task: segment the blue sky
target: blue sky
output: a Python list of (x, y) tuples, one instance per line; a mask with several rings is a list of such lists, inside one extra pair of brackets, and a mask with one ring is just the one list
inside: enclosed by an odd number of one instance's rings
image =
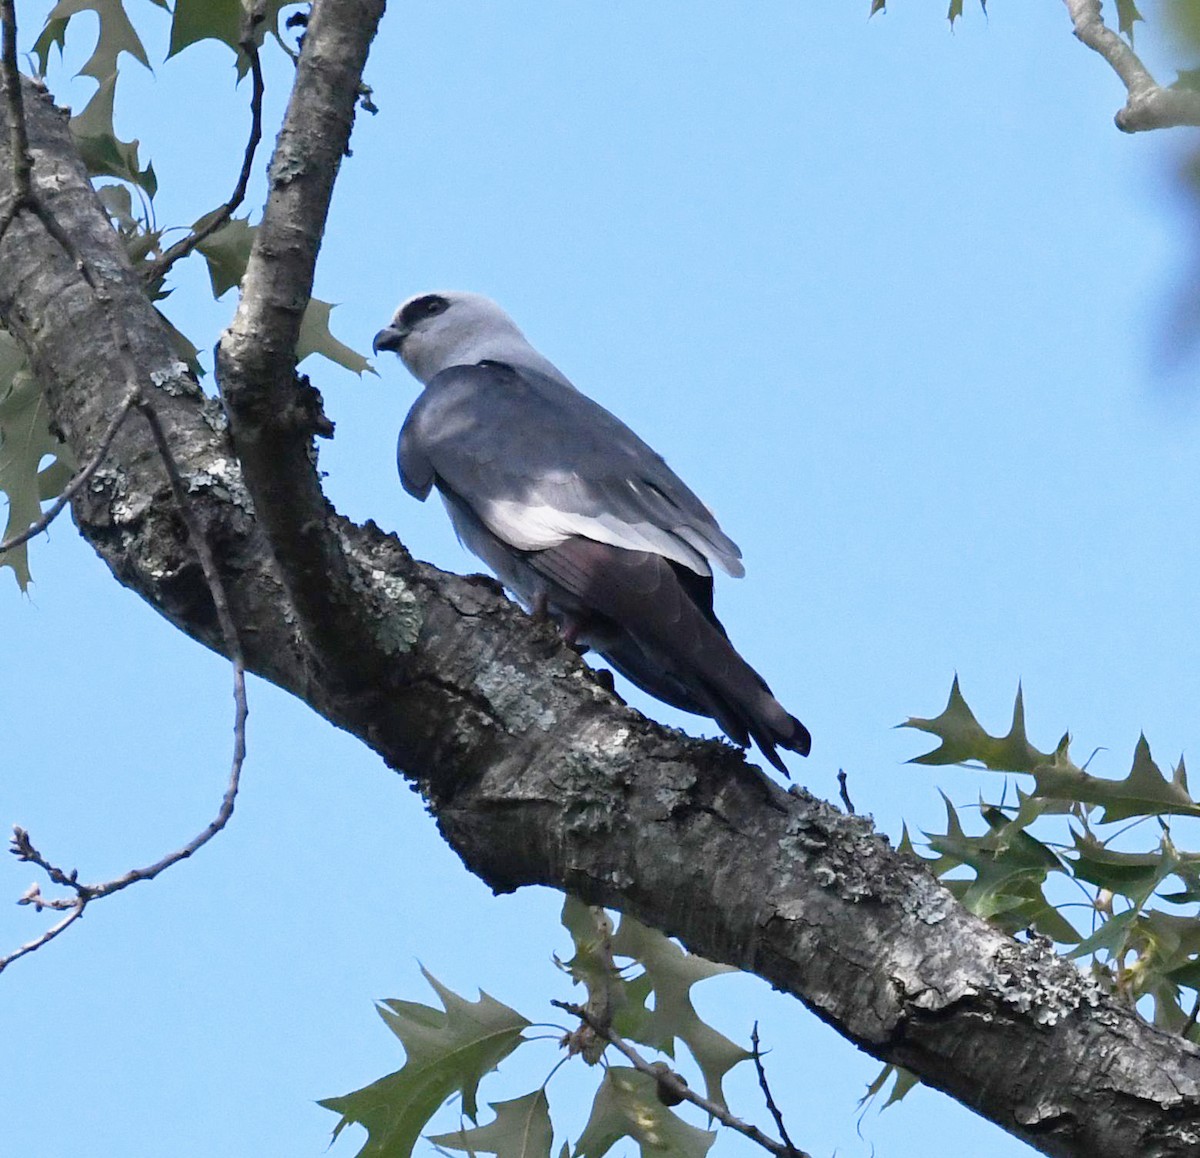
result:
[[(857, 805), (893, 836), (942, 821), (939, 785), (964, 806), (993, 786), (971, 773), (906, 767), (927, 745), (895, 723), (940, 710), (955, 671), (986, 726), (1003, 727), (1022, 679), (1033, 742), (1045, 746), (1069, 728), (1099, 774), (1124, 775), (1140, 729), (1164, 763), (1195, 747), (1197, 570), (1194, 363), (1164, 356), (1166, 321), (1188, 268), (1190, 228), (1174, 180), (1188, 137), (1123, 137), (1110, 123), (1124, 93), (1105, 65), (1073, 40), (1062, 4), (996, 4), (948, 29), (942, 4), (904, 3), (868, 22), (865, 3), (540, 4), (429, 0), (390, 11), (367, 69), (380, 114), (361, 117), (337, 191), (317, 279), (339, 336), (364, 351), (399, 299), (433, 287), (475, 289), (497, 297), (563, 372), (647, 438), (714, 509), (746, 554), (748, 577), (718, 583), (717, 606), (735, 642), (815, 735), (812, 758), (791, 761), (797, 779), (829, 798), (844, 767)], [(95, 907), (68, 935), (0, 978), (0, 1021), (13, 1050), (0, 1089), (3, 1149), (37, 1158), (323, 1154), (335, 1117), (314, 1104), (399, 1068), (401, 1052), (370, 1007), (376, 997), (428, 998), (416, 960), (463, 993), (481, 986), (537, 1020), (564, 991), (549, 954), (567, 949), (550, 891), (493, 899), (440, 841), (418, 798), (370, 753), (279, 692), (254, 681), (246, 782), (231, 829), (187, 865)], [(200, 829), (215, 809), (229, 764), (229, 671), (120, 589), (64, 521), (31, 553), (36, 586), (26, 599), (0, 574), (5, 751), (0, 820), (26, 826), (43, 851), (97, 880), (153, 859)], [(744, 1040), (758, 1019), (796, 1142), (815, 1155), (1005, 1158), (1031, 1151), (928, 1090), (856, 1125), (855, 1101), (878, 1067), (798, 1007), (750, 978), (709, 981), (704, 1007), (722, 1030)], [(237, 167), (245, 104), (225, 49), (200, 45), (150, 74), (126, 70), (117, 127), (141, 138), (160, 175), (159, 220), (188, 221), (226, 196)], [(346, 514), (394, 529), (416, 554), (452, 569), (473, 570), (436, 503), (415, 504), (395, 480), (394, 439), (417, 387), (390, 357), (362, 381), (316, 358), (305, 364), (338, 427), (321, 454), (331, 497)], [(234, 301), (210, 302), (202, 269), (189, 269), (167, 310), (202, 349), (211, 349)], [(8, 948), (40, 927), (30, 910), (0, 904), (0, 940)], [(525, 1092), (554, 1062), (548, 1045), (541, 1064), (482, 1091), (491, 1101)], [(586, 1083), (563, 1074), (551, 1088), (578, 1129)], [(0, 897), (17, 897), (33, 879), (26, 865), (0, 865)], [(61, 91), (86, 100), (89, 84), (64, 82), (89, 34), (74, 24)], [(274, 58), (267, 107), (277, 125), (287, 74)], [(707, 723), (635, 699), (657, 718), (708, 735)], [(752, 1081), (742, 1079), (734, 1105), (763, 1120)], [(147, 4), (146, 38), (165, 51), (165, 21)], [(330, 1153), (352, 1155), (361, 1137), (348, 1131)], [(42, 8), (20, 9), (30, 40)]]

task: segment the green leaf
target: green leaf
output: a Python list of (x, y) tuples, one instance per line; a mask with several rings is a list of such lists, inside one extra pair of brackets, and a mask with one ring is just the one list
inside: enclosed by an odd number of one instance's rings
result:
[[(206, 261), (214, 298), (220, 299), (229, 289), (239, 285), (245, 273), (257, 227), (249, 224), (249, 219), (234, 217), (203, 241), (196, 247)], [(198, 220), (192, 228), (199, 228), (211, 214)]]
[(360, 376), (365, 372), (376, 373), (366, 358), (334, 337), (328, 324), (333, 305), (312, 297), (309, 302), (302, 319), (297, 346), (297, 362), (299, 363), (312, 354), (318, 354)]
[(967, 836), (950, 801), (942, 794), (948, 816), (946, 834), (927, 834), (929, 846), (941, 856), (931, 867), (938, 876), (964, 866), (976, 872), (974, 881), (954, 880), (945, 882), (957, 899), (971, 911), (1012, 933), (1031, 926), (1059, 941), (1072, 944), (1080, 939), (1074, 929), (1047, 901), (1041, 889), (1049, 872), (1063, 870), (1062, 862), (1046, 845), (1016, 828), (999, 809), (985, 807), (983, 813), (990, 830), (981, 836)]
[[(0, 488), (8, 502), (8, 517), (0, 541), (26, 530), (41, 514), (42, 497), (53, 498), (58, 492), (46, 495), (50, 481), (69, 479), (72, 470), (66, 447), (50, 431), (48, 414), (42, 390), (28, 369), (23, 351), (11, 335), (0, 331)], [(0, 567), (11, 567), (21, 591), (27, 590), (31, 578), (28, 566), (27, 544), (0, 554)], [(40, 470), (42, 458), (53, 455), (59, 468), (52, 473), (50, 468)]]
[(957, 677), (955, 675), (946, 709), (936, 718), (909, 718), (902, 726), (930, 733), (941, 740), (940, 746), (933, 751), (914, 758), (911, 763), (931, 765), (960, 764), (975, 761), (994, 771), (1029, 772), (1052, 759), (1051, 754), (1042, 753), (1032, 746), (1026, 738), (1022, 688), (1018, 687), (1010, 730), (1005, 737), (991, 737), (979, 724), (962, 695)]
[(1193, 69), (1178, 70), (1176, 81), (1172, 83), (1171, 88), (1181, 88), (1196, 91), (1200, 91), (1200, 68)]
[(871, 0), (869, 14), (869, 18), (886, 9), (886, 0)]
[(65, 43), (67, 25), (71, 18), (83, 11), (95, 11), (99, 24), (99, 33), (94, 51), (80, 71), (80, 75), (86, 75), (100, 81), (117, 73), (120, 53), (127, 52), (146, 67), (150, 67), (144, 47), (126, 14), (121, 0), (61, 0), (50, 12), (33, 50), (39, 61), (39, 69), (42, 74), (46, 73), (50, 49), (56, 45), (61, 51)]
[(963, 11), (963, 0), (950, 0), (948, 12), (948, 19), (952, 26), (958, 18), (962, 17)]
[(715, 1132), (704, 1131), (685, 1122), (658, 1100), (656, 1082), (649, 1076), (631, 1068), (612, 1066), (607, 1070), (595, 1097), (590, 1117), (576, 1145), (574, 1158), (602, 1158), (622, 1137), (630, 1137), (638, 1144), (643, 1158), (704, 1158), (715, 1137)]
[(168, 59), (190, 45), (206, 39), (215, 39), (237, 50), (244, 13), (241, 0), (176, 0), (171, 29)]
[[(568, 895), (563, 906), (561, 921), (570, 934), (575, 948), (575, 955), (565, 963), (555, 956), (555, 963), (578, 984), (583, 984), (588, 992), (586, 1007), (590, 1014), (604, 1024), (610, 1024), (616, 1014), (627, 1007), (629, 983), (623, 979), (612, 958), (611, 941), (613, 933), (612, 921), (603, 908), (588, 906)], [(589, 1035), (581, 1030), (577, 1043), (588, 1065), (597, 1063), (607, 1047), (607, 1041), (597, 1035)]]
[(356, 1092), (320, 1101), (321, 1106), (343, 1115), (334, 1130), (335, 1139), (346, 1125), (357, 1122), (368, 1130), (368, 1140), (360, 1153), (375, 1158), (408, 1158), (419, 1136), (434, 1113), (454, 1094), (460, 1094), (464, 1111), (473, 1122), (477, 1115), (477, 1092), (479, 1081), (522, 1043), (521, 1033), (530, 1023), (518, 1013), (482, 992), (478, 1001), (470, 1003), (421, 970), (442, 1001), (443, 1010), (413, 1002), (390, 1000), (382, 1003), (380, 1015), (404, 1045), (406, 1060), (402, 1069)]
[(1103, 819), (1106, 823), (1138, 816), (1168, 813), (1191, 815), (1200, 815), (1200, 808), (1189, 794), (1184, 760), (1180, 760), (1168, 782), (1153, 760), (1147, 740), (1143, 733), (1136, 744), (1133, 765), (1127, 779), (1118, 782), (1098, 781), (1104, 787), (1095, 802), (1104, 805), (1106, 809)]
[(587, 988), (590, 998), (598, 991), (605, 991), (619, 978), (614, 976), (611, 951), (612, 922), (603, 908), (589, 906), (567, 894), (561, 914), (561, 922), (570, 935), (575, 949), (574, 957), (564, 963), (556, 957), (556, 963), (578, 984), (582, 984)]
[(1104, 807), (1103, 823), (1145, 815), (1200, 815), (1200, 806), (1191, 798), (1182, 761), (1168, 782), (1154, 763), (1144, 736), (1139, 739), (1132, 769), (1127, 779), (1118, 781), (1092, 776), (1076, 766), (1069, 758), (1069, 733), (1063, 737), (1053, 754), (1038, 752), (1026, 739), (1022, 692), (1018, 690), (1011, 729), (1006, 737), (992, 737), (984, 731), (963, 699), (956, 676), (946, 710), (934, 719), (912, 718), (903, 725), (938, 736), (941, 746), (909, 762), (923, 764), (981, 764), (989, 770), (1027, 773), (1035, 776), (1035, 796), (1042, 800)]
[[(683, 1040), (702, 1072), (708, 1099), (724, 1107), (723, 1076), (735, 1065), (751, 1057), (750, 1053), (705, 1023), (698, 1015), (691, 1001), (690, 989), (697, 982), (735, 970), (687, 952), (670, 939), (625, 915), (612, 942), (613, 953), (640, 962), (645, 972), (630, 982), (626, 991), (630, 1004), (614, 1018), (614, 1028), (620, 1034), (674, 1057), (674, 1039)], [(653, 1008), (646, 1006), (652, 994)]]
[(1138, 917), (1137, 910), (1130, 909), (1109, 918), (1102, 923), (1096, 931), (1077, 945), (1067, 956), (1071, 958), (1082, 958), (1105, 950), (1114, 956), (1118, 955)]
[[(208, 39), (214, 39), (228, 46), (237, 54), (237, 68), (239, 79), (248, 72), (248, 62), (240, 47), (245, 9), (240, 0), (176, 0), (171, 31), (168, 59), (192, 44)], [(262, 9), (262, 19), (253, 30), (253, 42), (260, 47), (269, 32), (279, 40), (278, 27), (279, 13), (285, 7), (295, 4), (298, 0), (265, 0)]]
[(157, 180), (151, 164), (140, 169), (138, 155), (139, 141), (123, 142), (116, 137), (113, 125), (114, 100), (117, 75), (115, 72), (101, 81), (98, 89), (82, 112), (70, 119), (70, 128), (75, 142), (91, 176), (109, 176), (118, 178), (140, 186), (152, 199), (157, 191)]
[(1140, 908), (1166, 878), (1176, 874), (1187, 861), (1194, 865), (1200, 862), (1200, 856), (1192, 854), (1179, 855), (1169, 840), (1162, 839), (1158, 849), (1151, 852), (1124, 852), (1110, 849), (1090, 833), (1074, 833), (1075, 855), (1071, 863), (1075, 876), (1115, 893), (1128, 897), (1136, 908)]
[(902, 1100), (912, 1088), (920, 1084), (917, 1076), (905, 1068), (887, 1063), (868, 1087), (858, 1103), (859, 1108), (867, 1105), (874, 1100), (883, 1089), (889, 1078), (894, 1078), (892, 1089), (880, 1109), (881, 1111)]
[[(239, 285), (245, 273), (257, 229), (247, 218), (233, 218), (196, 247), (207, 262), (214, 297), (219, 298), (231, 288)], [(329, 324), (332, 304), (313, 298), (309, 302), (301, 322), (297, 346), (297, 363), (314, 354), (318, 354), (360, 376), (365, 372), (375, 373), (368, 360), (333, 336)], [(199, 229), (210, 215), (198, 219), (193, 228)]]
[(515, 1099), (491, 1104), (496, 1119), (485, 1125), (430, 1137), (432, 1144), (453, 1149), (496, 1154), (500, 1158), (549, 1158), (552, 1142), (552, 1129), (546, 1094), (543, 1088)]
[(1116, 0), (1116, 7), (1119, 31), (1132, 43), (1134, 38), (1134, 23), (1144, 20), (1135, 4), (1135, 0)]

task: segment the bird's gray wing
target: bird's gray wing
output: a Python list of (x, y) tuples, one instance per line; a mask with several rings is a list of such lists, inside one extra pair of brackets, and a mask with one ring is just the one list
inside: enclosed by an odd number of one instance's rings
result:
[(434, 376), (410, 412), (400, 437), (399, 466), (405, 488), (422, 499), (434, 484), (455, 494), (500, 541), (520, 551), (544, 550), (577, 536), (629, 550), (656, 553), (702, 575), (711, 575), (711, 563), (736, 576), (743, 573), (738, 547), (720, 528), (711, 513), (659, 456), (616, 417), (579, 392), (537, 371), (494, 362), (451, 367)]

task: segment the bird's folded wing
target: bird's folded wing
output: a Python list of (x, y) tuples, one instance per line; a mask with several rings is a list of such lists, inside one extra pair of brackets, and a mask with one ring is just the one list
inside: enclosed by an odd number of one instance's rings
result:
[(735, 577), (743, 573), (738, 546), (723, 533), (709, 510), (650, 447), (612, 414), (582, 394), (541, 373), (487, 361), (478, 365), (450, 367), (433, 378), (411, 411), (399, 438), (399, 466), (405, 488), (422, 499), (439, 480), (467, 504), (494, 535), (518, 550), (544, 550), (576, 535), (630, 550), (655, 552), (702, 575), (711, 574), (711, 562)]

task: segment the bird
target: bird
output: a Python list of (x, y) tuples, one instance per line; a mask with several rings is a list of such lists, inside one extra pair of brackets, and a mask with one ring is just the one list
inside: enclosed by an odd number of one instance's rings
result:
[(581, 651), (591, 649), (647, 694), (686, 712), (712, 718), (732, 742), (745, 749), (752, 740), (775, 769), (790, 775), (777, 749), (809, 755), (810, 731), (775, 699), (764, 679), (738, 654), (713, 608), (713, 567), (735, 578), (744, 575), (740, 548), (724, 533), (711, 512), (655, 451), (614, 415), (580, 391), (530, 343), (504, 309), (486, 296), (461, 290), (418, 293), (404, 301), (373, 341), (374, 353), (395, 352), (424, 388), (408, 414), (398, 440), (398, 465), (403, 488), (422, 502), (437, 488), (461, 543), (484, 562), (530, 612), (554, 620), (563, 638)]

